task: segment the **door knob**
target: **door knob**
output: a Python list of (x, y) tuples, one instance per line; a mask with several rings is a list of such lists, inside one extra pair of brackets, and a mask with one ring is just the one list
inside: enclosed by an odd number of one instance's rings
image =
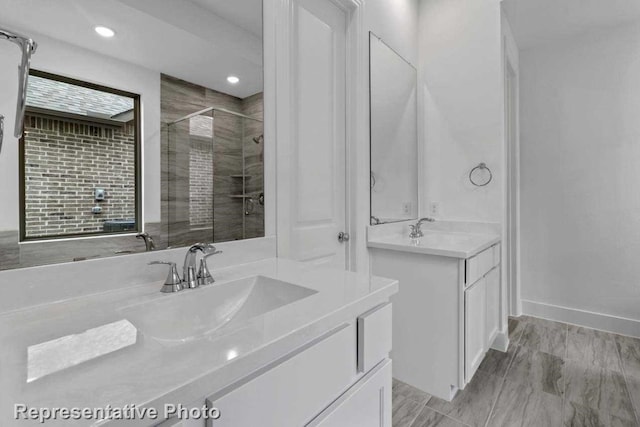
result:
[(341, 233), (338, 233), (338, 241), (342, 243), (348, 241), (349, 241), (350, 237), (348, 233), (343, 232), (339, 232)]

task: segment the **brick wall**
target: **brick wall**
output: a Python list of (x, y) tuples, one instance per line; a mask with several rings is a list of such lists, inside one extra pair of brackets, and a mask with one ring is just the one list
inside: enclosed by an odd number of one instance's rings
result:
[[(133, 126), (114, 127), (92, 123), (84, 123), (55, 118), (27, 115), (25, 122), (24, 148), (25, 152), (25, 207), (26, 237), (42, 237), (71, 234), (103, 232), (103, 222), (110, 219), (135, 219), (135, 139)], [(94, 198), (94, 188), (105, 188), (106, 200), (97, 203)], [(102, 208), (102, 214), (93, 214), (91, 208), (98, 203)]]
[(213, 196), (214, 192), (212, 176), (213, 176), (213, 148), (211, 139), (202, 138), (192, 136), (189, 154), (189, 220), (191, 228), (202, 228), (211, 227), (214, 219), (213, 202)]

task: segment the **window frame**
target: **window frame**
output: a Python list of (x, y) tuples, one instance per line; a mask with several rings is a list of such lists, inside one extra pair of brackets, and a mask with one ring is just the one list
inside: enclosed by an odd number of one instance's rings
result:
[[(66, 234), (30, 237), (26, 236), (26, 189), (25, 128), (27, 123), (23, 124), (23, 131), (19, 143), (19, 196), (20, 242), (48, 241), (74, 238), (93, 237), (128, 235), (140, 233), (143, 229), (142, 218), (142, 154), (141, 131), (142, 124), (141, 109), (141, 96), (138, 94), (102, 85), (39, 70), (31, 69), (29, 75), (113, 94), (133, 99), (134, 127), (134, 189), (135, 229), (124, 231), (72, 233)], [(51, 117), (64, 118), (64, 113), (58, 114), (51, 113)], [(36, 113), (45, 116), (46, 112), (40, 112)], [(98, 118), (95, 123), (101, 123)], [(67, 118), (73, 121), (72, 117)], [(89, 117), (86, 121), (91, 121)]]

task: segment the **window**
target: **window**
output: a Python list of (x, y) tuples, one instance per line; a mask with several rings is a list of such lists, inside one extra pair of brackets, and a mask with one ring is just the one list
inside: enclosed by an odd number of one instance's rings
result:
[(90, 235), (135, 232), (140, 230), (140, 176), (141, 170), (140, 151), (140, 100), (138, 95), (39, 71), (31, 70), (30, 75), (23, 137), (20, 145), (21, 241)]

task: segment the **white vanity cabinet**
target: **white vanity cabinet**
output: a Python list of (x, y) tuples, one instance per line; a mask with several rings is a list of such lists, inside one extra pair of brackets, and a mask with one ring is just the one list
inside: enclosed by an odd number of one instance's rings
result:
[[(388, 357), (391, 347), (391, 303), (385, 303), (366, 311), (352, 321), (343, 324), (290, 353), (206, 398), (206, 406), (218, 408), (221, 415), (220, 419), (207, 421), (206, 426), (217, 427), (259, 426), (264, 427), (342, 426), (359, 427), (391, 427), (391, 390), (392, 384), (391, 361)], [(187, 426), (184, 421), (168, 421), (166, 425)]]
[(378, 276), (391, 277), (399, 280), (400, 292), (392, 297), (393, 307), (393, 344), (394, 377), (440, 398), (450, 400), (471, 381), (490, 347), (506, 342), (506, 320), (501, 310), (500, 243), (494, 243), (466, 258), (457, 256), (420, 253), (414, 248), (405, 251), (400, 248), (386, 248), (383, 243), (377, 246), (370, 245), (371, 261), (371, 273)]
[(472, 378), (498, 333), (500, 324), (500, 245), (496, 245), (465, 261), (466, 280), (464, 294), (464, 351), (465, 355), (464, 370), (464, 382), (468, 383)]

